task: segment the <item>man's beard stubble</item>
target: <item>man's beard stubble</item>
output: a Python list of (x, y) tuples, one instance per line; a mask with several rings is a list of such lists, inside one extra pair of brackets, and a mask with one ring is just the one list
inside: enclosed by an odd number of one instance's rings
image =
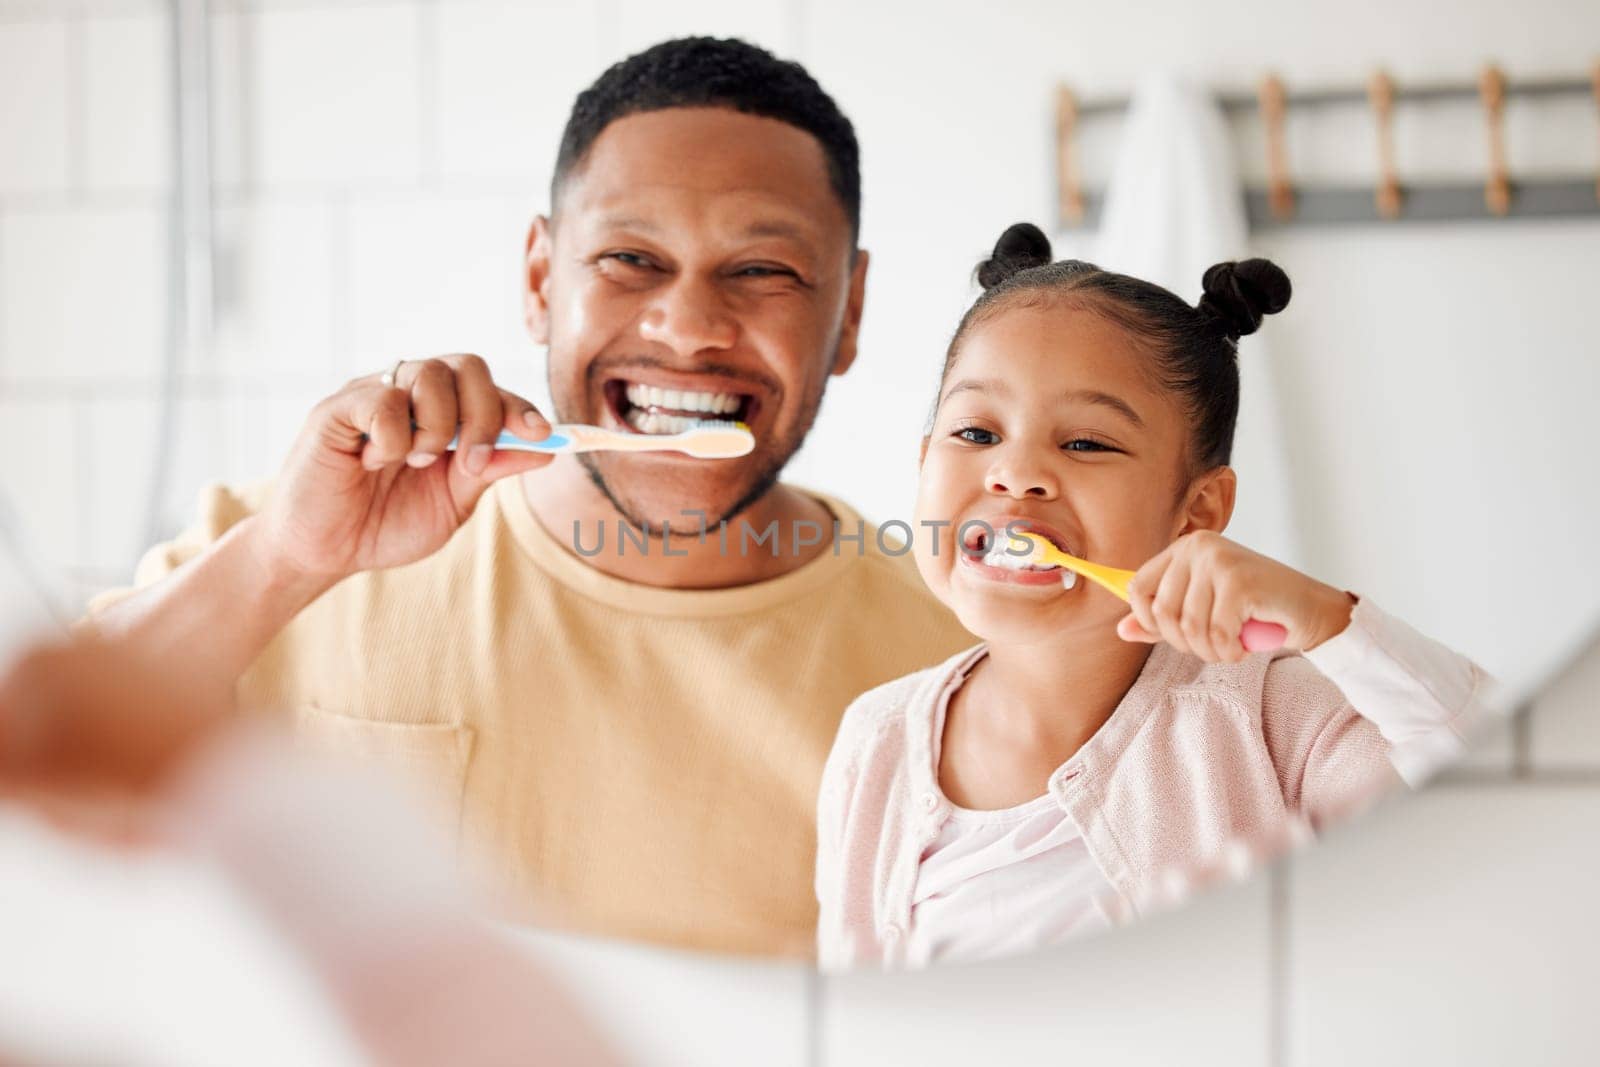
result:
[(759, 501), (778, 484), (783, 469), (802, 446), (819, 410), (827, 379), (824, 375), (814, 396), (810, 396), (797, 424), (797, 431), (774, 451), (733, 504), (714, 517), (703, 508), (685, 510), (702, 512), (704, 520), (703, 525), (692, 515), (680, 516), (688, 526), (684, 529), (672, 523), (672, 517), (651, 522), (633, 505), (623, 500), (613, 489), (601, 471), (596, 455), (580, 452), (578, 458), (593, 485), (600, 491), (628, 524), (645, 532), (647, 536), (660, 539), (668, 529), (674, 536), (696, 536), (735, 518)]

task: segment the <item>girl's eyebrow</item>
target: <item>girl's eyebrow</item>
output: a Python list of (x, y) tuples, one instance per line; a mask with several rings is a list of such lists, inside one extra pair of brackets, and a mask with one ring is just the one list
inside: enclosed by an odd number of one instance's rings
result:
[(1108, 407), (1121, 414), (1138, 428), (1144, 428), (1144, 421), (1130, 405), (1116, 395), (1094, 390), (1070, 390), (1063, 394), (1063, 399), (1069, 401), (1080, 401)]
[[(1066, 402), (1084, 402), (1107, 407), (1119, 413), (1135, 426), (1143, 430), (1145, 423), (1131, 405), (1116, 395), (1096, 390), (1079, 389), (1067, 391), (1060, 396)], [(956, 381), (945, 393), (943, 399), (947, 400), (958, 392), (969, 391), (984, 393), (991, 392), (1005, 396), (1011, 391), (1004, 379), (981, 379), (967, 378)]]

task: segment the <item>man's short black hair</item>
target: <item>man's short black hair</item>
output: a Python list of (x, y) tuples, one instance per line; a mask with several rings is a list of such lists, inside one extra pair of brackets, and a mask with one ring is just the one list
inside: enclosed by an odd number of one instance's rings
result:
[(853, 242), (859, 233), (860, 203), (859, 151), (853, 127), (831, 98), (799, 63), (778, 59), (766, 50), (740, 40), (690, 37), (663, 42), (614, 64), (577, 97), (562, 136), (551, 188), (552, 204), (557, 202), (561, 185), (609, 124), (628, 115), (679, 107), (724, 107), (747, 114), (781, 120), (814, 136), (823, 148), (831, 184), (849, 219)]

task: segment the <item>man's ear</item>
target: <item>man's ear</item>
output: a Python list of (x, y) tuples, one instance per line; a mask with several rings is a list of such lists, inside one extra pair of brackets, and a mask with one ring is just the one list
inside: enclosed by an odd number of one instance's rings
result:
[(834, 363), (831, 374), (842, 375), (849, 369), (857, 355), (858, 334), (864, 306), (866, 281), (870, 257), (868, 251), (858, 249), (854, 254), (846, 306)]
[(548, 295), (552, 250), (552, 231), (550, 219), (545, 215), (536, 216), (529, 230), (525, 246), (523, 290), (524, 320), (529, 333), (536, 344), (549, 344), (549, 304)]
[(1236, 498), (1237, 476), (1231, 467), (1220, 466), (1204, 474), (1190, 487), (1178, 536), (1203, 529), (1221, 534), (1230, 521)]

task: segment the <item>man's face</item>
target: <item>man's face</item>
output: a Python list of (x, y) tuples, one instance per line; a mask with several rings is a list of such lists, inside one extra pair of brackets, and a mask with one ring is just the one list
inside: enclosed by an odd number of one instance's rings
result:
[(823, 150), (814, 137), (786, 123), (719, 108), (679, 108), (633, 115), (609, 124), (565, 182), (553, 222), (537, 220), (529, 242), (527, 316), (534, 338), (549, 345), (549, 381), (556, 418), (645, 434), (675, 433), (697, 418), (746, 422), (757, 440), (754, 452), (739, 459), (698, 460), (674, 452), (584, 454), (590, 476), (626, 518), (654, 529), (696, 530), (699, 521), (679, 513), (699, 509), (710, 524), (737, 513), (770, 488), (814, 421), (828, 375), (844, 373), (853, 358), (865, 282), (866, 254), (854, 253), (848, 218), (829, 182)]

